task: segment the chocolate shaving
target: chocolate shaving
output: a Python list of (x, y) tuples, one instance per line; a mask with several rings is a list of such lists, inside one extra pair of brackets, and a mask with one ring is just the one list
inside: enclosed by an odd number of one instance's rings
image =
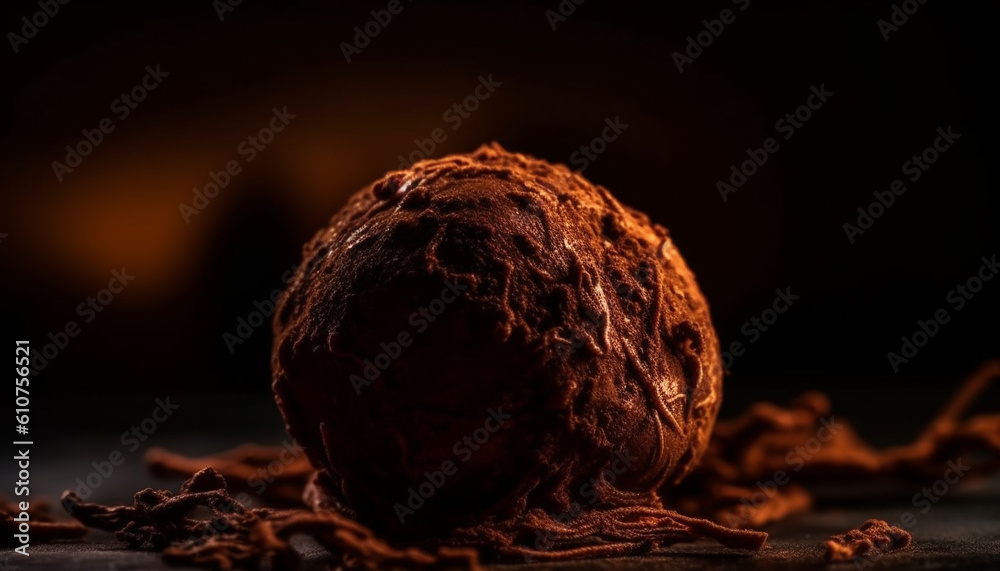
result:
[[(86, 528), (75, 521), (56, 521), (50, 512), (51, 504), (45, 499), (29, 501), (29, 508), (27, 512), (29, 518), (31, 541), (35, 543), (46, 543), (63, 539), (77, 539), (86, 533)], [(21, 533), (18, 526), (22, 522), (15, 519), (21, 512), (17, 501), (9, 501), (5, 499), (0, 499), (0, 544), (7, 545), (15, 545), (19, 542), (12, 535)]]
[(792, 515), (810, 510), (813, 503), (813, 498), (806, 488), (797, 484), (788, 484), (773, 491), (772, 495), (762, 495), (759, 486), (728, 484), (715, 482), (698, 496), (678, 497), (675, 503), (677, 509), (683, 513), (700, 514), (712, 521), (733, 528), (759, 528), (770, 523), (780, 521)]
[(834, 562), (847, 561), (863, 555), (878, 555), (906, 548), (911, 543), (912, 537), (908, 532), (898, 527), (892, 526), (883, 520), (871, 519), (866, 521), (858, 528), (839, 535), (832, 535), (825, 543), (826, 550), (824, 556), (826, 560)]
[[(292, 568), (298, 563), (298, 556), (288, 540), (292, 535), (303, 534), (311, 536), (332, 553), (341, 557), (346, 565), (374, 569), (393, 567), (420, 568), (457, 567), (478, 570), (478, 555), (475, 550), (442, 547), (432, 552), (415, 549), (396, 549), (378, 538), (364, 526), (331, 512), (317, 513), (302, 509), (296, 510), (248, 509), (228, 495), (224, 476), (212, 468), (204, 468), (183, 484), (178, 495), (162, 490), (145, 489), (135, 495), (133, 506), (106, 506), (83, 502), (73, 491), (63, 493), (63, 504), (83, 525), (112, 532), (132, 548), (150, 548), (162, 551), (167, 562), (197, 565), (223, 570), (238, 568), (256, 568), (268, 561), (276, 568)], [(199, 508), (207, 508), (211, 513), (210, 519), (199, 519), (191, 515)]]
[[(655, 498), (638, 495), (630, 500), (635, 506), (601, 509), (580, 513), (570, 522), (561, 522), (541, 510), (532, 510), (520, 517), (500, 522), (491, 520), (480, 525), (456, 530), (450, 539), (462, 545), (473, 545), (494, 557), (510, 559), (561, 560), (585, 557), (612, 556), (645, 553), (677, 543), (694, 541), (702, 538), (714, 539), (724, 546), (742, 549), (758, 549), (765, 543), (768, 534), (762, 532), (727, 528), (703, 519), (689, 517), (663, 507)], [(147, 462), (154, 464), (158, 473), (181, 474), (203, 462), (212, 466), (221, 476), (220, 465), (230, 475), (224, 479), (243, 482), (250, 471), (275, 459), (282, 448), (247, 445), (218, 455), (199, 459), (190, 459), (154, 448), (147, 456)], [(544, 537), (543, 545), (532, 548), (519, 539), (528, 538), (532, 541)], [(315, 505), (317, 518), (335, 513)], [(190, 562), (208, 561), (202, 553), (198, 559)]]
[[(643, 554), (680, 542), (711, 538), (728, 547), (758, 550), (766, 540), (766, 534), (738, 527), (757, 527), (809, 509), (813, 497), (799, 482), (847, 481), (877, 476), (910, 477), (936, 473), (941, 463), (960, 454), (978, 453), (980, 468), (996, 469), (1000, 455), (1000, 415), (985, 415), (962, 421), (962, 415), (981, 392), (1000, 375), (1000, 361), (992, 361), (971, 376), (922, 435), (909, 445), (878, 452), (860, 439), (848, 424), (830, 417), (830, 402), (822, 393), (807, 393), (784, 408), (766, 403), (756, 404), (736, 420), (719, 423), (700, 467), (673, 497), (682, 512), (706, 516), (712, 522), (665, 509), (652, 498), (633, 498), (633, 505), (582, 511), (567, 522), (536, 509), (504, 521), (489, 520), (477, 526), (455, 530), (447, 541), (476, 547), (493, 558), (548, 561)], [(132, 547), (160, 549), (167, 561), (224, 569), (259, 566), (265, 560), (291, 567), (298, 559), (287, 539), (297, 533), (307, 534), (350, 564), (374, 569), (389, 566), (478, 568), (478, 551), (468, 548), (439, 547), (433, 553), (414, 548), (398, 549), (377, 538), (369, 529), (332, 511), (248, 509), (228, 495), (227, 486), (247, 490), (252, 477), (278, 460), (284, 448), (247, 445), (212, 457), (190, 458), (155, 449), (146, 454), (148, 463), (158, 474), (191, 476), (178, 495), (147, 489), (136, 494), (134, 506), (108, 507), (84, 503), (73, 492), (64, 493), (64, 503), (83, 524), (113, 532)], [(840, 562), (865, 553), (881, 553), (905, 547), (912, 539), (906, 531), (871, 519), (857, 529), (827, 541), (827, 559)], [(262, 500), (301, 504), (302, 487), (314, 470), (304, 457), (299, 456), (274, 475)], [(795, 475), (798, 482), (775, 487), (762, 505), (755, 502), (761, 490), (754, 482), (790, 468), (786, 456), (815, 436), (826, 425), (829, 436)], [(32, 529), (47, 538), (78, 537), (85, 529), (75, 524), (46, 523), (39, 508)], [(208, 507), (213, 517), (209, 520), (191, 519), (190, 514), (200, 506)], [(14, 521), (8, 513), (2, 521), (8, 526)]]
[[(962, 419), (976, 398), (1000, 376), (1000, 359), (984, 364), (963, 383), (942, 411), (916, 440), (908, 445), (878, 450), (861, 439), (848, 422), (830, 415), (830, 400), (819, 392), (810, 392), (796, 399), (786, 408), (767, 403), (757, 403), (736, 419), (717, 423), (708, 448), (698, 468), (680, 487), (664, 491), (681, 510), (733, 527), (756, 527), (810, 509), (811, 495), (804, 486), (825, 483), (845, 484), (866, 482), (873, 478), (920, 479), (938, 476), (946, 467), (946, 462), (960, 458), (971, 463), (973, 469), (984, 475), (1000, 469), (1000, 414), (988, 414)], [(792, 483), (769, 485), (786, 476)]]
[(206, 467), (211, 467), (226, 480), (227, 488), (234, 493), (251, 492), (268, 505), (279, 507), (303, 507), (302, 491), (310, 476), (315, 470), (300, 448), (245, 444), (231, 450), (205, 457), (189, 457), (173, 453), (161, 448), (152, 448), (145, 455), (146, 464), (153, 473), (162, 477), (178, 477), (189, 478)]
[[(762, 548), (768, 535), (760, 531), (731, 529), (700, 518), (689, 517), (659, 506), (637, 506), (582, 510), (570, 522), (560, 521), (540, 509), (531, 510), (520, 517), (505, 521), (488, 521), (478, 526), (453, 532), (452, 537), (463, 544), (476, 545), (490, 555), (500, 559), (550, 561), (645, 554), (670, 545), (702, 539), (712, 539), (727, 547), (752, 550)], [(533, 540), (535, 547), (528, 547), (524, 539)]]

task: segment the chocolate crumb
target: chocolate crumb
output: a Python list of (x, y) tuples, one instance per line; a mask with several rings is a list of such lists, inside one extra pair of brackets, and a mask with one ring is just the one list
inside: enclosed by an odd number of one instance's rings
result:
[(835, 562), (848, 561), (863, 555), (877, 555), (903, 549), (910, 545), (912, 538), (911, 534), (901, 528), (889, 524), (883, 520), (871, 519), (866, 521), (858, 528), (839, 535), (833, 535), (825, 543), (826, 550), (824, 556), (827, 561)]
[[(308, 534), (347, 564), (373, 569), (390, 568), (429, 569), (443, 567), (479, 570), (476, 550), (444, 547), (429, 551), (414, 548), (396, 549), (376, 537), (368, 528), (332, 512), (317, 513), (303, 509), (296, 510), (248, 509), (230, 496), (223, 476), (212, 468), (204, 468), (184, 483), (178, 495), (162, 490), (145, 489), (135, 495), (133, 506), (107, 506), (83, 502), (73, 491), (63, 493), (63, 502), (72, 515), (86, 526), (112, 532), (132, 548), (150, 548), (162, 551), (165, 560), (172, 563), (197, 565), (222, 570), (238, 568), (258, 568), (267, 561), (276, 569), (294, 568), (299, 558), (287, 539), (296, 534)], [(208, 508), (212, 515), (208, 520), (191, 516), (200, 507)]]
[[(995, 473), (1000, 467), (1000, 414), (985, 414), (963, 419), (968, 409), (979, 395), (1000, 377), (1000, 359), (982, 364), (958, 389), (949, 402), (923, 433), (910, 444), (882, 450), (876, 449), (863, 440), (846, 420), (832, 413), (829, 398), (818, 392), (806, 393), (786, 407), (758, 402), (736, 419), (717, 422), (708, 449), (693, 474), (678, 487), (663, 490), (663, 495), (684, 512), (709, 518), (718, 523), (735, 527), (757, 527), (809, 509), (813, 499), (808, 487), (826, 483), (848, 485), (878, 478), (897, 480), (919, 480), (938, 477), (951, 461), (958, 459), (968, 463), (980, 474)], [(797, 453), (809, 440), (823, 438), (817, 450), (809, 452), (808, 459)], [(768, 490), (763, 490), (758, 482), (768, 482)]]
[(206, 467), (212, 467), (225, 479), (228, 489), (235, 493), (246, 492), (270, 507), (303, 507), (302, 491), (310, 476), (315, 470), (299, 448), (292, 446), (265, 446), (247, 443), (231, 450), (209, 456), (194, 458), (170, 452), (162, 448), (152, 448), (145, 454), (145, 463), (152, 473), (162, 477), (178, 477), (189, 478)]
[[(32, 543), (47, 543), (58, 540), (79, 538), (86, 533), (87, 528), (74, 521), (57, 521), (51, 514), (51, 505), (46, 499), (30, 500), (27, 512), (30, 522), (30, 534)], [(20, 521), (15, 519), (21, 512), (18, 502), (0, 499), (0, 544), (7, 545), (16, 545), (19, 541), (13, 536), (22, 532), (19, 528)]]

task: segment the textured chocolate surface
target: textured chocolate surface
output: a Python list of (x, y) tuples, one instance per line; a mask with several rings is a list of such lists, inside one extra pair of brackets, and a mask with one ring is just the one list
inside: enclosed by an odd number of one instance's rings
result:
[[(651, 497), (689, 472), (705, 448), (720, 403), (722, 375), (718, 344), (705, 300), (665, 228), (619, 203), (608, 191), (561, 166), (505, 151), (494, 143), (472, 153), (419, 162), (406, 171), (392, 172), (361, 191), (305, 246), (303, 263), (275, 313), (274, 389), (288, 429), (322, 470), (321, 503), (338, 508), (392, 538), (418, 538), (489, 518), (510, 518), (532, 507), (561, 514), (586, 491), (613, 505), (623, 495)], [(401, 524), (396, 507), (449, 460), (456, 470)], [(633, 459), (615, 475), (607, 470), (622, 456)], [(511, 416), (496, 430), (480, 431), (498, 426), (497, 413)], [(471, 435), (475, 447), (458, 445)]]

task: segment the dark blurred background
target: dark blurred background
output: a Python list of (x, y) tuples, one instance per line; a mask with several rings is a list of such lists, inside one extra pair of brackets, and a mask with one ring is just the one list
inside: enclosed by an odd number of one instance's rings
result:
[[(29, 337), (37, 354), (71, 320), (81, 329), (32, 380), (32, 435), (53, 454), (93, 437), (85, 458), (119, 446), (119, 434), (149, 415), (157, 396), (181, 406), (145, 445), (203, 441), (188, 436), (211, 434), (221, 442), (284, 438), (269, 392), (270, 326), (257, 327), (241, 345), (225, 342), (299, 260), (300, 247), (354, 192), (412, 154), (439, 127), (448, 137), (429, 156), (471, 151), (486, 141), (563, 164), (616, 117), (629, 127), (586, 167), (585, 175), (669, 229), (708, 298), (723, 346), (742, 341), (746, 352), (732, 361), (723, 414), (731, 416), (761, 397), (783, 402), (810, 388), (827, 391), (836, 410), (878, 443), (905, 442), (929, 419), (962, 378), (984, 360), (1000, 356), (1000, 279), (989, 281), (957, 312), (947, 296), (998, 251), (996, 27), (999, 3), (926, 3), (885, 39), (876, 21), (893, 15), (892, 2), (846, 3), (683, 2), (646, 6), (596, 0), (507, 3), (409, 2), (347, 63), (342, 49), (388, 2), (324, 3), (304, 7), (247, 0), (235, 6), (207, 0), (191, 3), (68, 3), (17, 50), (4, 45), (6, 96), (0, 213), (0, 281), (5, 346)], [(949, 126), (962, 137), (851, 244), (842, 228), (902, 174), (902, 165)], [(777, 137), (781, 149), (724, 202), (715, 184), (769, 137)], [(941, 307), (952, 319), (896, 373), (886, 357)], [(108, 116), (116, 128), (60, 183), (51, 166)], [(187, 224), (178, 210), (234, 159), (243, 170)], [(726, 9), (736, 18), (679, 73), (672, 56)], [(774, 125), (822, 85), (834, 94), (786, 142)], [(250, 163), (237, 147), (285, 107), (295, 117)], [(76, 307), (97, 294), (122, 267), (136, 278), (88, 323)], [(786, 287), (800, 298), (752, 343), (743, 324), (763, 312)], [(112, 107), (155, 66), (168, 74), (123, 120)], [(474, 93), (481, 75), (501, 84), (456, 128), (444, 113)], [(39, 3), (13, 0), (3, 6), (3, 31), (18, 34)], [(983, 408), (1000, 406), (995, 389)]]

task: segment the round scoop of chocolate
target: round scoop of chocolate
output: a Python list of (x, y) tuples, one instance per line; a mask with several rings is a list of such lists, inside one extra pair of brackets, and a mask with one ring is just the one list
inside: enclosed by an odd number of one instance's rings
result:
[(312, 493), (313, 502), (345, 512), (390, 539), (411, 540), (446, 535), (450, 529), (513, 517), (533, 508), (560, 515), (572, 505), (614, 504), (620, 497), (652, 494), (687, 474), (705, 450), (720, 402), (722, 375), (718, 344), (704, 297), (665, 229), (617, 201), (608, 190), (559, 165), (507, 152), (494, 143), (469, 154), (419, 162), (408, 170), (392, 172), (361, 191), (304, 248), (304, 260), (275, 313), (274, 390), (289, 431), (319, 470)]

